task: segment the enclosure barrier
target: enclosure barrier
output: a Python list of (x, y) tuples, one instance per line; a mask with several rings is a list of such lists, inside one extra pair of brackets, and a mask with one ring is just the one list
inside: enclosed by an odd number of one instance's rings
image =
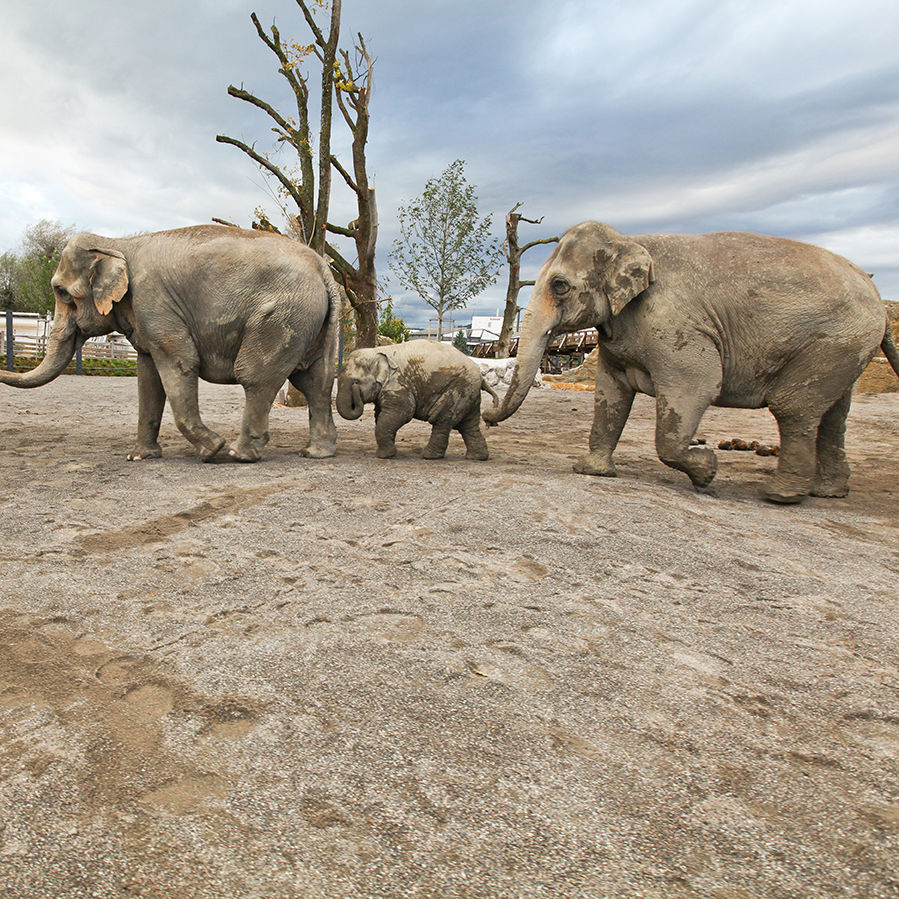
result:
[[(0, 334), (0, 355), (5, 356), (6, 370), (13, 372), (16, 358), (34, 360), (40, 358), (46, 353), (52, 322), (51, 317), (32, 313), (20, 313), (6, 310), (6, 326)], [(137, 353), (123, 335), (114, 333), (101, 337), (89, 338), (75, 353), (75, 374), (83, 374), (82, 359), (137, 360)]]

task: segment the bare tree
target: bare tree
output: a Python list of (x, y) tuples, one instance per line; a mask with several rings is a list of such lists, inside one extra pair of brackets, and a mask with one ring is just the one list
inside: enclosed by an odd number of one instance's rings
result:
[[(297, 111), (296, 119), (285, 117), (270, 104), (241, 87), (228, 86), (228, 94), (253, 105), (265, 112), (274, 122), (273, 130), (279, 142), (287, 143), (298, 156), (299, 177), (290, 177), (264, 154), (240, 140), (224, 135), (218, 135), (215, 140), (237, 147), (277, 180), (285, 195), (293, 200), (298, 210), (298, 225), (304, 241), (323, 254), (325, 229), (318, 212), (328, 209), (328, 198), (321, 195), (324, 188), (330, 189), (330, 122), (336, 52), (341, 0), (332, 3), (329, 37), (325, 38), (305, 0), (297, 0), (315, 40), (315, 44), (301, 45), (296, 42), (283, 43), (278, 27), (272, 24), (270, 35), (262, 26), (255, 12), (250, 15), (260, 40), (275, 54), (280, 64), (279, 70), (294, 94)], [(315, 171), (308, 109), (309, 85), (299, 66), (311, 52), (322, 62), (321, 89), (323, 102), (321, 114), (323, 126), (327, 121), (327, 131), (319, 136), (319, 176), (324, 170), (326, 178), (320, 179), (318, 203), (315, 198)]]
[[(358, 35), (354, 61), (347, 50), (337, 51), (341, 0), (331, 0), (331, 16), (328, 36), (318, 27), (305, 0), (297, 0), (315, 41), (310, 46), (284, 40), (274, 24), (270, 33), (263, 30), (255, 13), (251, 17), (260, 38), (279, 60), (279, 70), (294, 94), (297, 110), (296, 119), (288, 119), (267, 103), (242, 88), (228, 87), (228, 94), (263, 109), (276, 125), (272, 129), (279, 142), (287, 143), (297, 155), (299, 171), (289, 172), (246, 143), (221, 134), (216, 141), (235, 145), (278, 181), (278, 198), (293, 202), (298, 212), (292, 214), (282, 203), (288, 234), (306, 243), (329, 260), (332, 270), (346, 291), (355, 315), (358, 346), (372, 346), (376, 343), (377, 315), (375, 260), (377, 217), (374, 190), (368, 183), (365, 154), (369, 125), (369, 105), (372, 87), (373, 62), (362, 36)], [(318, 148), (318, 197), (315, 190), (316, 175), (308, 110), (309, 86), (300, 66), (313, 53), (321, 64), (321, 121)], [(344, 228), (328, 222), (331, 169), (335, 168), (356, 196), (358, 216)], [(352, 134), (352, 176), (330, 151), (332, 119), (332, 98), (335, 92), (341, 113)], [(356, 263), (351, 262), (332, 244), (327, 242), (326, 232), (352, 238), (356, 249)], [(253, 228), (280, 231), (258, 210)], [(317, 0), (310, 0), (315, 5), (328, 5)]]
[(518, 225), (521, 220), (535, 225), (542, 223), (543, 217), (536, 220), (529, 219), (517, 212), (522, 203), (518, 202), (505, 216), (506, 238), (502, 248), (509, 264), (509, 276), (502, 324), (496, 353), (497, 357), (507, 357), (510, 351), (512, 330), (518, 308), (518, 297), (521, 287), (532, 286), (535, 282), (530, 280), (520, 281), (520, 257), (528, 250), (538, 245), (558, 242), (559, 236), (531, 241), (523, 246), (518, 245)]

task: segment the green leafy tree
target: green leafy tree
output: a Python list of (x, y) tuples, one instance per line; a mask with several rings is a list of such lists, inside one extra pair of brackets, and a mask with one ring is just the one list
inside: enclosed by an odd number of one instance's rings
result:
[(8, 251), (0, 255), (0, 308), (5, 309), (13, 309), (15, 304), (15, 278), (18, 259), (14, 253)]
[(467, 355), (470, 355), (468, 344), (465, 332), (461, 330), (456, 332), (453, 342), (454, 347)]
[(378, 330), (378, 334), (387, 337), (395, 343), (402, 343), (409, 339), (410, 332), (403, 319), (395, 315), (392, 304), (392, 298), (387, 298), (386, 303), (379, 309)]
[(0, 301), (4, 307), (17, 311), (42, 313), (51, 312), (55, 307), (55, 300), (50, 281), (59, 261), (61, 251), (74, 232), (74, 228), (66, 228), (57, 221), (42, 220), (36, 224), (28, 227), (24, 235), (21, 254), (6, 252), (0, 259)]
[(389, 259), (393, 270), (404, 287), (415, 292), (436, 311), (438, 320), (437, 339), (442, 340), (443, 320), (447, 312), (462, 307), (497, 279), (502, 254), (498, 243), (491, 235), (491, 215), (479, 219), (475, 187), (464, 178), (464, 160), (455, 160), (439, 177), (428, 180), (422, 194), (398, 211), (401, 237), (395, 241)]

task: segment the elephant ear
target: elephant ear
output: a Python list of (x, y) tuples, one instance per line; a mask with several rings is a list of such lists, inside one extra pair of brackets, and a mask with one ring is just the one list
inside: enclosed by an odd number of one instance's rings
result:
[(653, 262), (650, 253), (642, 246), (632, 242), (622, 250), (614, 261), (609, 271), (606, 291), (612, 315), (618, 315), (629, 302), (649, 287), (654, 280)]
[(377, 352), (375, 355), (375, 362), (377, 374), (377, 380), (382, 387), (395, 378), (399, 370), (399, 366), (391, 356), (384, 352)]
[(93, 262), (90, 278), (93, 300), (98, 312), (104, 316), (110, 313), (114, 303), (120, 301), (128, 290), (129, 281), (125, 256), (117, 250), (92, 247), (89, 251), (93, 257)]

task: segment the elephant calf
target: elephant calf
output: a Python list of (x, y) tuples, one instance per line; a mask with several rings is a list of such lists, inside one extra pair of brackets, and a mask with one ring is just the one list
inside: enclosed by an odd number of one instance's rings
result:
[(398, 429), (414, 418), (432, 424), (430, 439), (422, 454), (425, 459), (442, 458), (445, 454), (451, 429), (459, 430), (467, 448), (466, 459), (486, 460), (489, 454), (486, 441), (480, 427), (480, 394), (482, 390), (491, 394), (496, 406), (499, 397), (486, 383), (477, 365), (460, 351), (450, 346), (422, 340), (417, 340), (396, 345), (355, 350), (348, 358), (338, 380), (337, 411), (345, 419), (352, 420), (361, 417), (366, 402), (375, 403), (377, 457), (390, 458), (396, 454), (395, 437)]

